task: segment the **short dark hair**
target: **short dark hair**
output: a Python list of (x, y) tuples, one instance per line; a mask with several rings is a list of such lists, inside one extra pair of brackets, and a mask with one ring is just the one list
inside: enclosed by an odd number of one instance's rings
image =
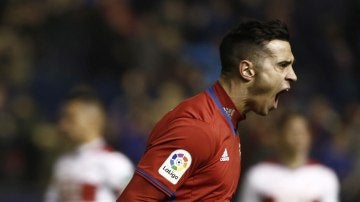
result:
[(78, 85), (80, 86), (76, 86), (71, 89), (70, 90), (66, 96), (62, 104), (62, 107), (69, 105), (67, 104), (75, 103), (79, 103), (82, 105), (95, 107), (99, 112), (99, 118), (100, 116), (99, 124), (101, 124), (101, 130), (105, 130), (106, 120), (106, 110), (104, 105), (102, 101), (96, 92), (91, 86), (83, 85)]
[(74, 87), (69, 91), (64, 100), (64, 103), (68, 103), (74, 101), (78, 101), (84, 103), (96, 105), (103, 110), (103, 104), (101, 100), (94, 89), (89, 86), (84, 85), (80, 85)]
[(253, 59), (256, 55), (258, 51), (263, 50), (263, 46), (268, 42), (275, 39), (289, 41), (289, 35), (288, 30), (286, 24), (279, 20), (264, 21), (260, 21), (252, 19), (243, 19), (236, 27), (232, 29), (224, 36), (220, 45), (220, 56), (222, 68), (221, 71), (222, 74), (226, 74), (232, 72), (237, 66), (241, 60), (249, 59)]

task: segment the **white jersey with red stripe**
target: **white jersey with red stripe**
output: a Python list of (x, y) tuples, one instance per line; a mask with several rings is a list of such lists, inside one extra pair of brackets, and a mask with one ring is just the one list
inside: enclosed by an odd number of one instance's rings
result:
[(45, 201), (50, 202), (113, 202), (125, 187), (133, 175), (134, 169), (133, 165), (127, 157), (119, 152), (109, 150), (102, 139), (98, 139), (87, 144), (82, 145), (74, 151), (61, 156), (57, 161), (53, 170), (53, 178), (51, 183), (45, 196)]
[(293, 169), (277, 163), (269, 162), (264, 162), (256, 165), (250, 169), (246, 176), (245, 181), (241, 190), (239, 201), (244, 202), (338, 202), (339, 184), (336, 174), (330, 169), (322, 165), (312, 162), (310, 162), (298, 168)]

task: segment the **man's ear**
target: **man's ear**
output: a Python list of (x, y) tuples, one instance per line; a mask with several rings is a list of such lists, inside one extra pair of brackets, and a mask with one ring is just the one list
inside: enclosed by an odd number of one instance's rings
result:
[(253, 67), (253, 63), (247, 60), (242, 60), (239, 64), (239, 70), (240, 76), (244, 79), (248, 81), (252, 80), (255, 75), (255, 71)]

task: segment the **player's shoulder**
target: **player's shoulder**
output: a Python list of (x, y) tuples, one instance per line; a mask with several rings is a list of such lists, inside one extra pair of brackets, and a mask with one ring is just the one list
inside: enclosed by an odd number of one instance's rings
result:
[(94, 152), (94, 157), (97, 157), (99, 161), (101, 161), (103, 165), (104, 166), (117, 168), (121, 167), (125, 168), (129, 168), (133, 167), (133, 163), (132, 162), (126, 155), (119, 151), (115, 149), (108, 145), (107, 145), (102, 148), (95, 154)]
[(313, 170), (313, 172), (316, 172), (323, 175), (334, 176), (336, 176), (336, 174), (334, 170), (318, 161), (313, 159), (311, 159), (307, 162), (306, 167), (307, 168)]
[(177, 118), (185, 118), (206, 122), (208, 123), (212, 121), (213, 109), (213, 104), (206, 92), (202, 92), (181, 102), (175, 109), (174, 108), (171, 112), (172, 115)]
[(99, 151), (98, 154), (100, 154), (108, 157), (109, 158), (113, 158), (114, 160), (121, 161), (129, 161), (128, 157), (126, 155), (119, 151), (114, 149), (112, 146), (108, 145), (104, 145)]
[(205, 91), (187, 99), (182, 102), (176, 107), (164, 116), (156, 125), (152, 130), (152, 134), (158, 134), (155, 136), (161, 135), (163, 138), (168, 137), (164, 134), (168, 134), (170, 138), (178, 137), (179, 136), (194, 139), (205, 140), (202, 138), (208, 138), (214, 134), (214, 130), (216, 130), (214, 122), (214, 113), (213, 104), (206, 93)]
[(249, 169), (249, 173), (256, 175), (259, 173), (266, 173), (271, 172), (275, 170), (279, 170), (284, 169), (284, 166), (282, 164), (275, 160), (266, 160), (257, 163)]
[(93, 147), (89, 147), (81, 151), (81, 155), (80, 155), (82, 159), (88, 159), (93, 161), (118, 162), (127, 162), (130, 160), (124, 154), (119, 151), (115, 149), (110, 145), (107, 142), (103, 141), (102, 143), (97, 145)]
[(337, 175), (335, 171), (331, 168), (319, 162), (315, 161), (309, 161), (303, 168), (303, 174), (311, 179), (316, 183), (326, 184), (326, 187), (331, 187), (337, 189), (338, 189), (339, 185), (339, 180)]
[[(261, 161), (255, 164), (249, 168), (246, 172), (247, 178), (250, 180), (257, 181), (261, 181), (265, 179), (273, 179), (277, 177), (280, 177), (288, 175), (290, 173), (291, 169), (283, 164), (277, 160), (271, 159), (272, 160), (267, 160)], [(270, 175), (268, 174), (271, 173)]]
[(194, 133), (203, 134), (211, 133), (212, 129), (213, 121), (214, 117), (211, 110), (211, 102), (209, 102), (206, 92), (202, 92), (198, 94), (183, 101), (170, 111), (163, 117), (159, 121), (155, 126), (151, 132), (151, 134), (155, 134), (157, 136), (164, 134), (172, 134), (185, 135), (190, 133)]
[(245, 171), (245, 178), (247, 182), (247, 183), (252, 184), (253, 187), (260, 187), (267, 186), (267, 184), (262, 183), (264, 182), (268, 182), (272, 181), (277, 178), (281, 178), (286, 172), (286, 168), (285, 168), (281, 165), (275, 162), (266, 161), (262, 161), (255, 164)]
[(165, 115), (155, 126), (152, 130), (148, 140), (153, 145), (155, 145), (173, 141), (188, 145), (190, 147), (194, 146), (199, 149), (199, 145), (203, 145), (208, 148), (212, 148), (218, 144), (217, 137), (218, 130), (214, 121), (214, 109), (213, 104), (206, 93), (207, 92), (202, 92), (194, 96), (185, 100), (172, 110)]

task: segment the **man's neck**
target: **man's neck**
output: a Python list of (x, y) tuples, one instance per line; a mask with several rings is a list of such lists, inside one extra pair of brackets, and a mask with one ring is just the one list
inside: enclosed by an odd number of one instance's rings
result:
[(228, 78), (224, 75), (223, 75), (219, 78), (219, 82), (234, 104), (237, 109), (240, 113), (245, 115), (249, 110), (248, 106), (247, 105), (247, 90), (245, 85), (240, 84), (240, 81), (236, 81), (235, 79)]
[(306, 154), (296, 154), (292, 155), (283, 154), (280, 158), (281, 163), (290, 168), (294, 169), (302, 166), (306, 164), (308, 158)]

